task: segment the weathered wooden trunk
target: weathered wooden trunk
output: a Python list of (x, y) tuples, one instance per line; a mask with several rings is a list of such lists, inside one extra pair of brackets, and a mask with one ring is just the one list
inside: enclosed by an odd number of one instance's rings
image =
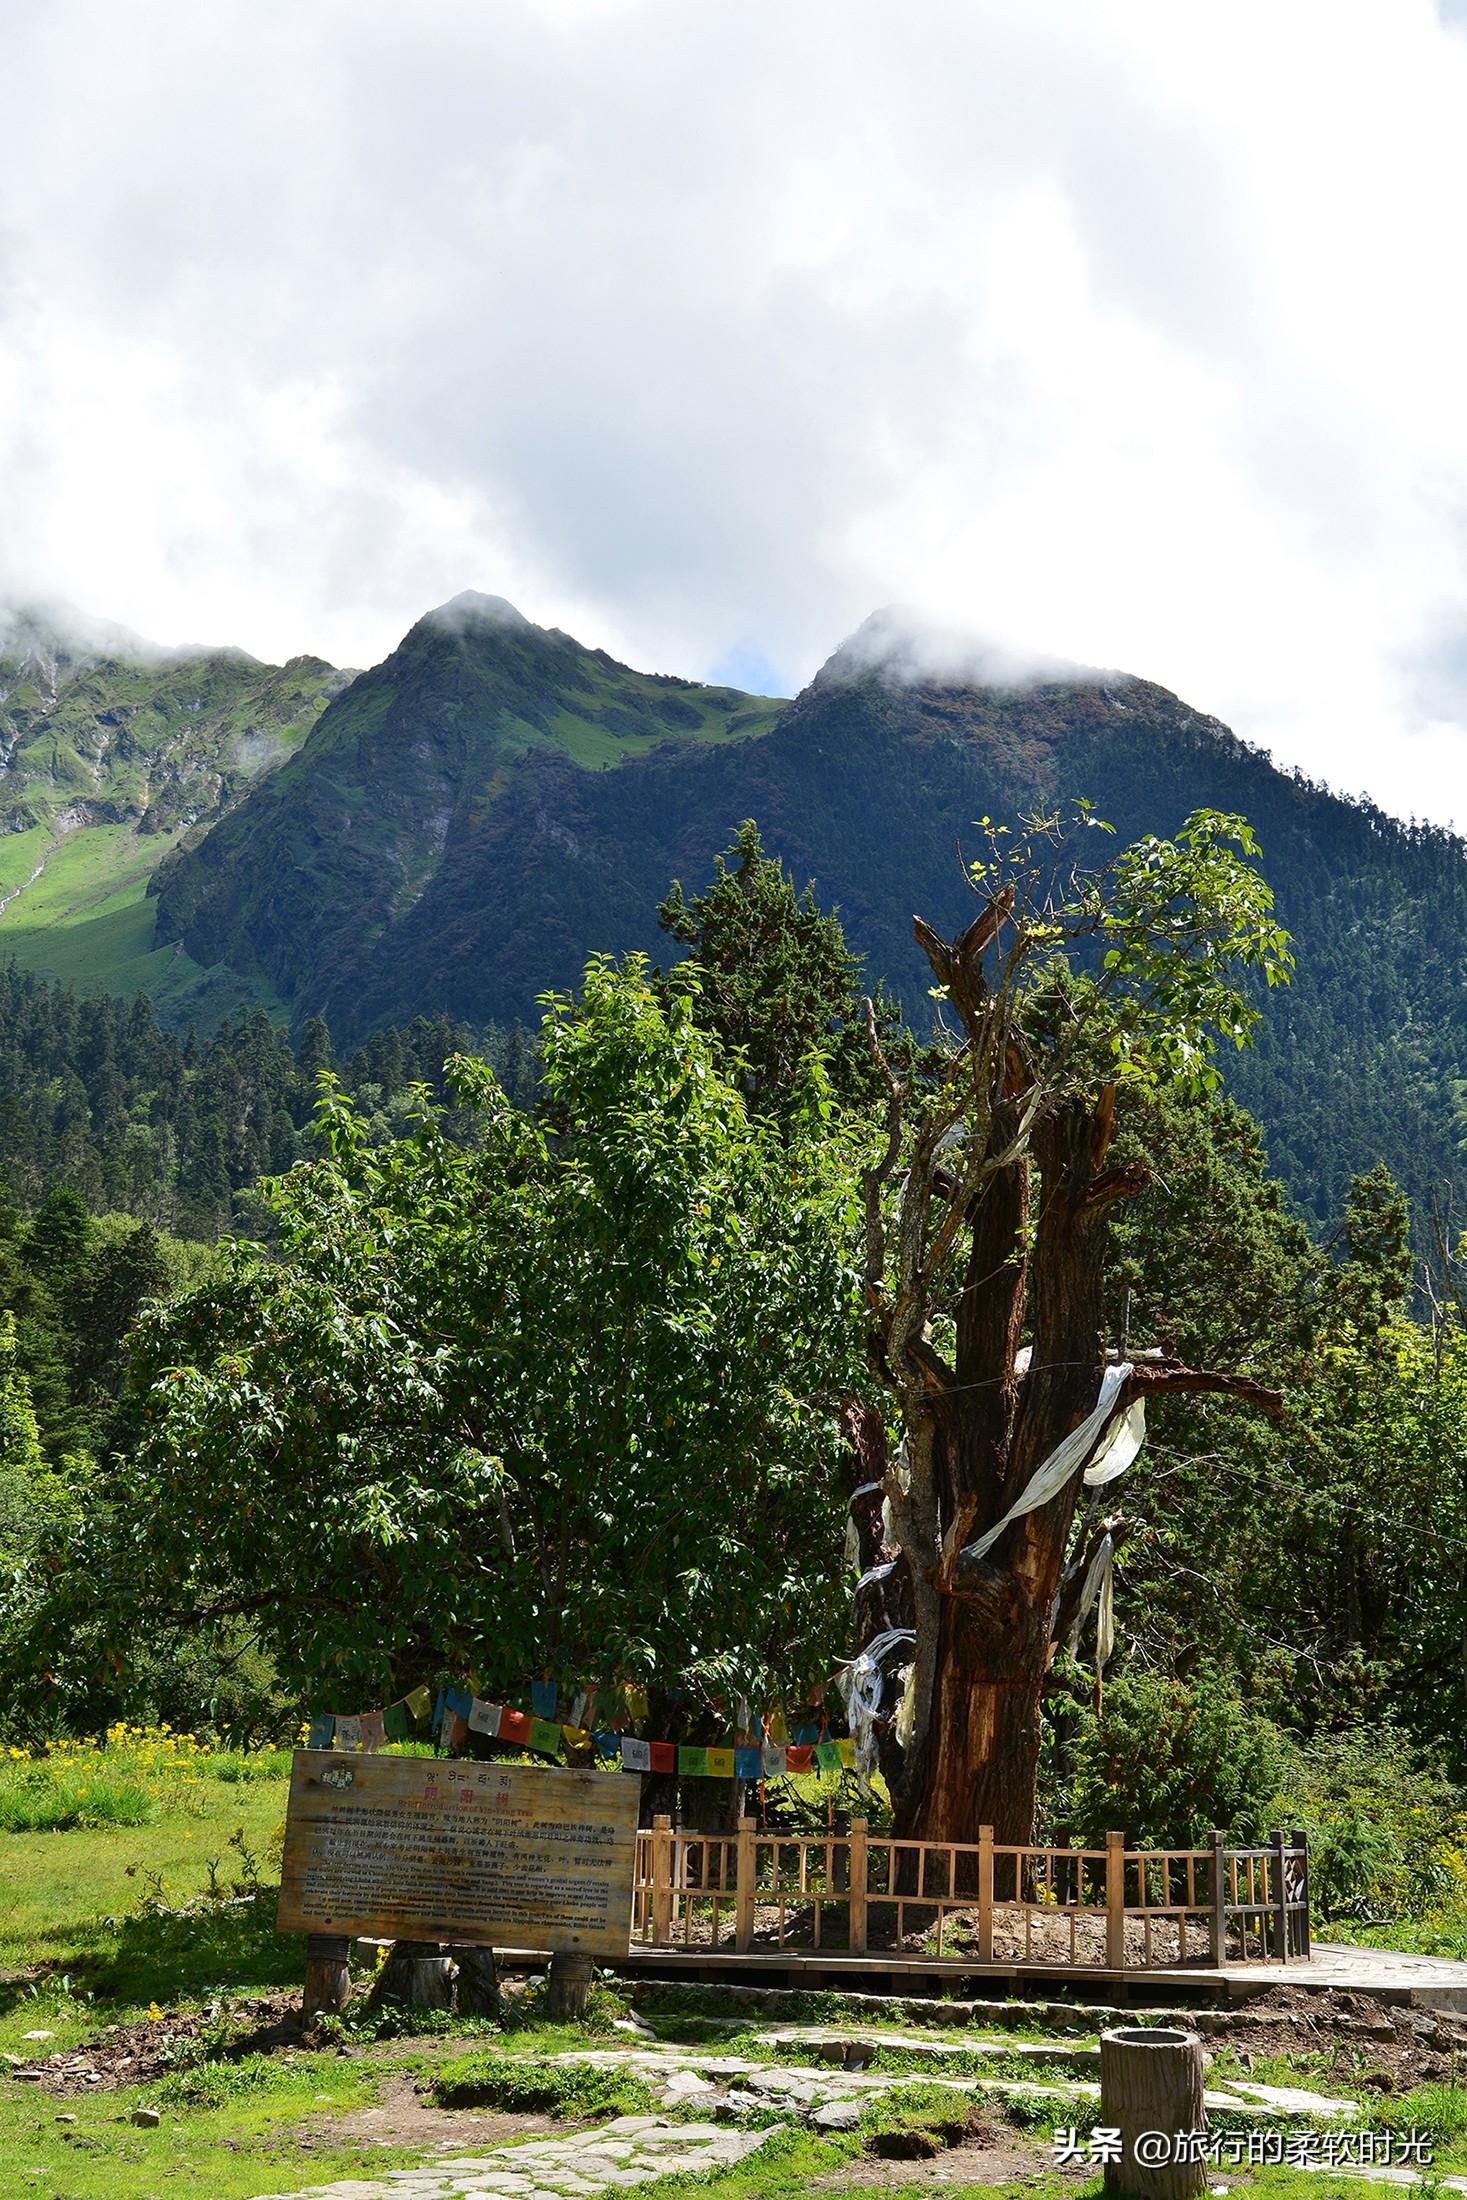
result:
[(350, 1991), (350, 1939), (345, 1936), (311, 1934), (307, 1939), (307, 1964), (302, 2006), (302, 2023), (308, 2029), (319, 2016), (337, 2014), (346, 2006)]
[(1120, 2158), (1105, 2163), (1104, 2190), (1116, 2200), (1191, 2200), (1205, 2189), (1208, 2167), (1198, 2140), (1206, 2130), (1203, 2053), (1199, 2037), (1175, 2027), (1125, 2027), (1101, 2033), (1101, 2125), (1120, 2131)]
[(449, 2009), (453, 1998), (454, 1964), (437, 1943), (401, 1940), (395, 1942), (371, 1992), (370, 2005), (392, 2004), (426, 2008)]
[[(1010, 997), (997, 1001), (982, 958), (1013, 917), (1014, 891), (1008, 887), (950, 944), (918, 919), (915, 931), (964, 1033), (941, 1092), (903, 1147), (901, 1089), (892, 1081), (885, 1159), (866, 1175), (867, 1289), (874, 1314), (873, 1363), (901, 1405), (904, 1453), (882, 1476), (916, 1636), (911, 1749), (898, 1767), (884, 1749), (883, 1769), (897, 1772), (895, 1824), (900, 1837), (971, 1843), (986, 1823), (1002, 1847), (1032, 1839), (1042, 1702), (1054, 1645), (1078, 1609), (1087, 1546), (1103, 1541), (1098, 1521), (1065, 1569), (1089, 1458), (1077, 1456), (1067, 1481), (1034, 1509), (1008, 1519), (1040, 1468), (1096, 1410), (1107, 1363), (1105, 1260), (1112, 1212), (1151, 1182), (1142, 1162), (1108, 1162), (1115, 1122), (1116, 1087), (1089, 1085), (1075, 1057), (1047, 1091), (1034, 1043)], [(1154, 1350), (1118, 1379), (1112, 1411), (1159, 1391), (1226, 1391), (1279, 1412), (1282, 1400), (1247, 1378), (1190, 1369)], [(907, 1162), (895, 1214), (895, 1282), (890, 1284), (881, 1191), (900, 1155)], [(864, 1487), (871, 1481), (871, 1431), (856, 1414), (847, 1419)], [(1036, 1045), (1065, 1059), (1065, 1040), (1040, 1036)], [(859, 1612), (867, 1640), (881, 1629), (876, 1611)], [(951, 1361), (938, 1347), (951, 1317)], [(880, 1531), (858, 1521), (868, 1547)]]
[(547, 2014), (554, 2021), (577, 2021), (585, 2015), (593, 1976), (593, 1962), (590, 1956), (557, 1949), (551, 1956), (548, 1975)]
[(460, 2015), (496, 2017), (500, 2014), (501, 2000), (494, 1949), (480, 1946), (454, 1946), (446, 1951), (455, 1964), (454, 2005)]

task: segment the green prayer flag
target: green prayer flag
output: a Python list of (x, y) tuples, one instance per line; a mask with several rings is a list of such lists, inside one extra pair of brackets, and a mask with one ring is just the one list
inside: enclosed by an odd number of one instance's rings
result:
[(406, 1702), (398, 1701), (389, 1705), (384, 1712), (384, 1727), (387, 1738), (395, 1740), (407, 1739), (411, 1735), (412, 1723)]
[(816, 1745), (815, 1754), (817, 1767), (823, 1771), (840, 1771), (842, 1767), (841, 1752), (839, 1742), (825, 1741)]
[(533, 1718), (530, 1723), (529, 1746), (534, 1750), (551, 1755), (559, 1755), (562, 1741), (561, 1727), (558, 1723), (540, 1718)]
[(678, 1755), (678, 1771), (681, 1776), (706, 1776), (708, 1771), (708, 1750), (704, 1747), (679, 1746)]

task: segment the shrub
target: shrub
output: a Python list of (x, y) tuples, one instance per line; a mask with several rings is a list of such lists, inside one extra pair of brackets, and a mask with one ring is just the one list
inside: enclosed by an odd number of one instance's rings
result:
[(1188, 1683), (1132, 1671), (1108, 1687), (1101, 1714), (1083, 1713), (1076, 1738), (1069, 1813), (1073, 1831), (1087, 1844), (1098, 1844), (1111, 1827), (1125, 1831), (1134, 1846), (1153, 1847), (1204, 1842), (1213, 1828), (1227, 1828), (1237, 1839), (1252, 1840), (1272, 1831), (1293, 1763), (1294, 1746), (1270, 1720), (1248, 1706), (1225, 1679), (1205, 1673)]
[(1245, 1701), (1227, 1680), (1206, 1673), (1187, 1683), (1131, 1672), (1110, 1687), (1101, 1714), (1083, 1714), (1075, 1741), (1070, 1813), (1073, 1829), (1086, 1843), (1097, 1843), (1109, 1827), (1120, 1827), (1138, 1847), (1203, 1842), (1213, 1827), (1225, 1828), (1236, 1841), (1262, 1840), (1279, 1828), (1304, 1830), (1309, 1840), (1313, 1907), (1320, 1918), (1418, 1919), (1452, 1906), (1467, 1877), (1463, 1796), (1393, 1726), (1355, 1727), (1297, 1742)]
[(1298, 1754), (1278, 1806), (1280, 1822), (1305, 1829), (1309, 1839), (1314, 1907), (1324, 1916), (1420, 1918), (1451, 1890), (1453, 1858), (1461, 1848), (1463, 1798), (1395, 1729), (1385, 1726), (1317, 1737)]
[(640, 2080), (620, 2072), (576, 2064), (536, 2064), (481, 2051), (444, 2065), (433, 2082), (433, 2099), (445, 2108), (485, 2108), (577, 2118), (643, 2113), (656, 2106), (648, 2087)]
[(158, 2104), (215, 2109), (239, 2098), (299, 2084), (299, 2070), (292, 2064), (275, 2061), (263, 2054), (252, 2054), (236, 2060), (206, 2060), (191, 2067), (170, 2072), (150, 2089), (151, 2099)]

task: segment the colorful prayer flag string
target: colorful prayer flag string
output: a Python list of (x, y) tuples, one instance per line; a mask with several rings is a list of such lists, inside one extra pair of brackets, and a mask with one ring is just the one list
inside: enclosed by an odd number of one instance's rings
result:
[(854, 1741), (830, 1738), (824, 1712), (818, 1721), (805, 1717), (790, 1730), (778, 1706), (763, 1720), (752, 1720), (747, 1702), (740, 1698), (735, 1745), (683, 1745), (647, 1740), (608, 1724), (589, 1731), (578, 1722), (588, 1711), (646, 1717), (648, 1705), (646, 1690), (629, 1686), (612, 1692), (573, 1691), (566, 1700), (573, 1717), (557, 1722), (554, 1713), (560, 1702), (559, 1684), (541, 1679), (531, 1684), (529, 1713), (480, 1698), (462, 1686), (444, 1686), (436, 1694), (421, 1685), (387, 1707), (351, 1714), (313, 1713), (308, 1724), (309, 1748), (375, 1751), (387, 1741), (410, 1740), (414, 1724), (432, 1716), (432, 1729), (449, 1753), (461, 1747), (470, 1731), (557, 1759), (563, 1748), (582, 1760), (587, 1752), (631, 1772), (739, 1780), (751, 1783), (810, 1772), (841, 1773), (855, 1767)]

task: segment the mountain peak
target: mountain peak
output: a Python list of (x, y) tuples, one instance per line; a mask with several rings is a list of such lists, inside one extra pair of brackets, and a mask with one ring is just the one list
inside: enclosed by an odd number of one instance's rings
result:
[(425, 614), (418, 624), (435, 626), (457, 632), (464, 632), (478, 626), (495, 626), (521, 631), (533, 631), (533, 624), (507, 599), (473, 590), (465, 590)]
[(1090, 685), (1119, 677), (1060, 658), (1025, 652), (987, 637), (978, 630), (940, 622), (906, 605), (891, 605), (874, 611), (820, 668), (814, 686), (853, 685), (871, 678), (888, 687), (944, 686), (1014, 693), (1042, 685)]
[(80, 667), (103, 661), (142, 663), (157, 661), (165, 653), (122, 625), (91, 616), (66, 601), (23, 601), (0, 601), (0, 655), (53, 667)]

